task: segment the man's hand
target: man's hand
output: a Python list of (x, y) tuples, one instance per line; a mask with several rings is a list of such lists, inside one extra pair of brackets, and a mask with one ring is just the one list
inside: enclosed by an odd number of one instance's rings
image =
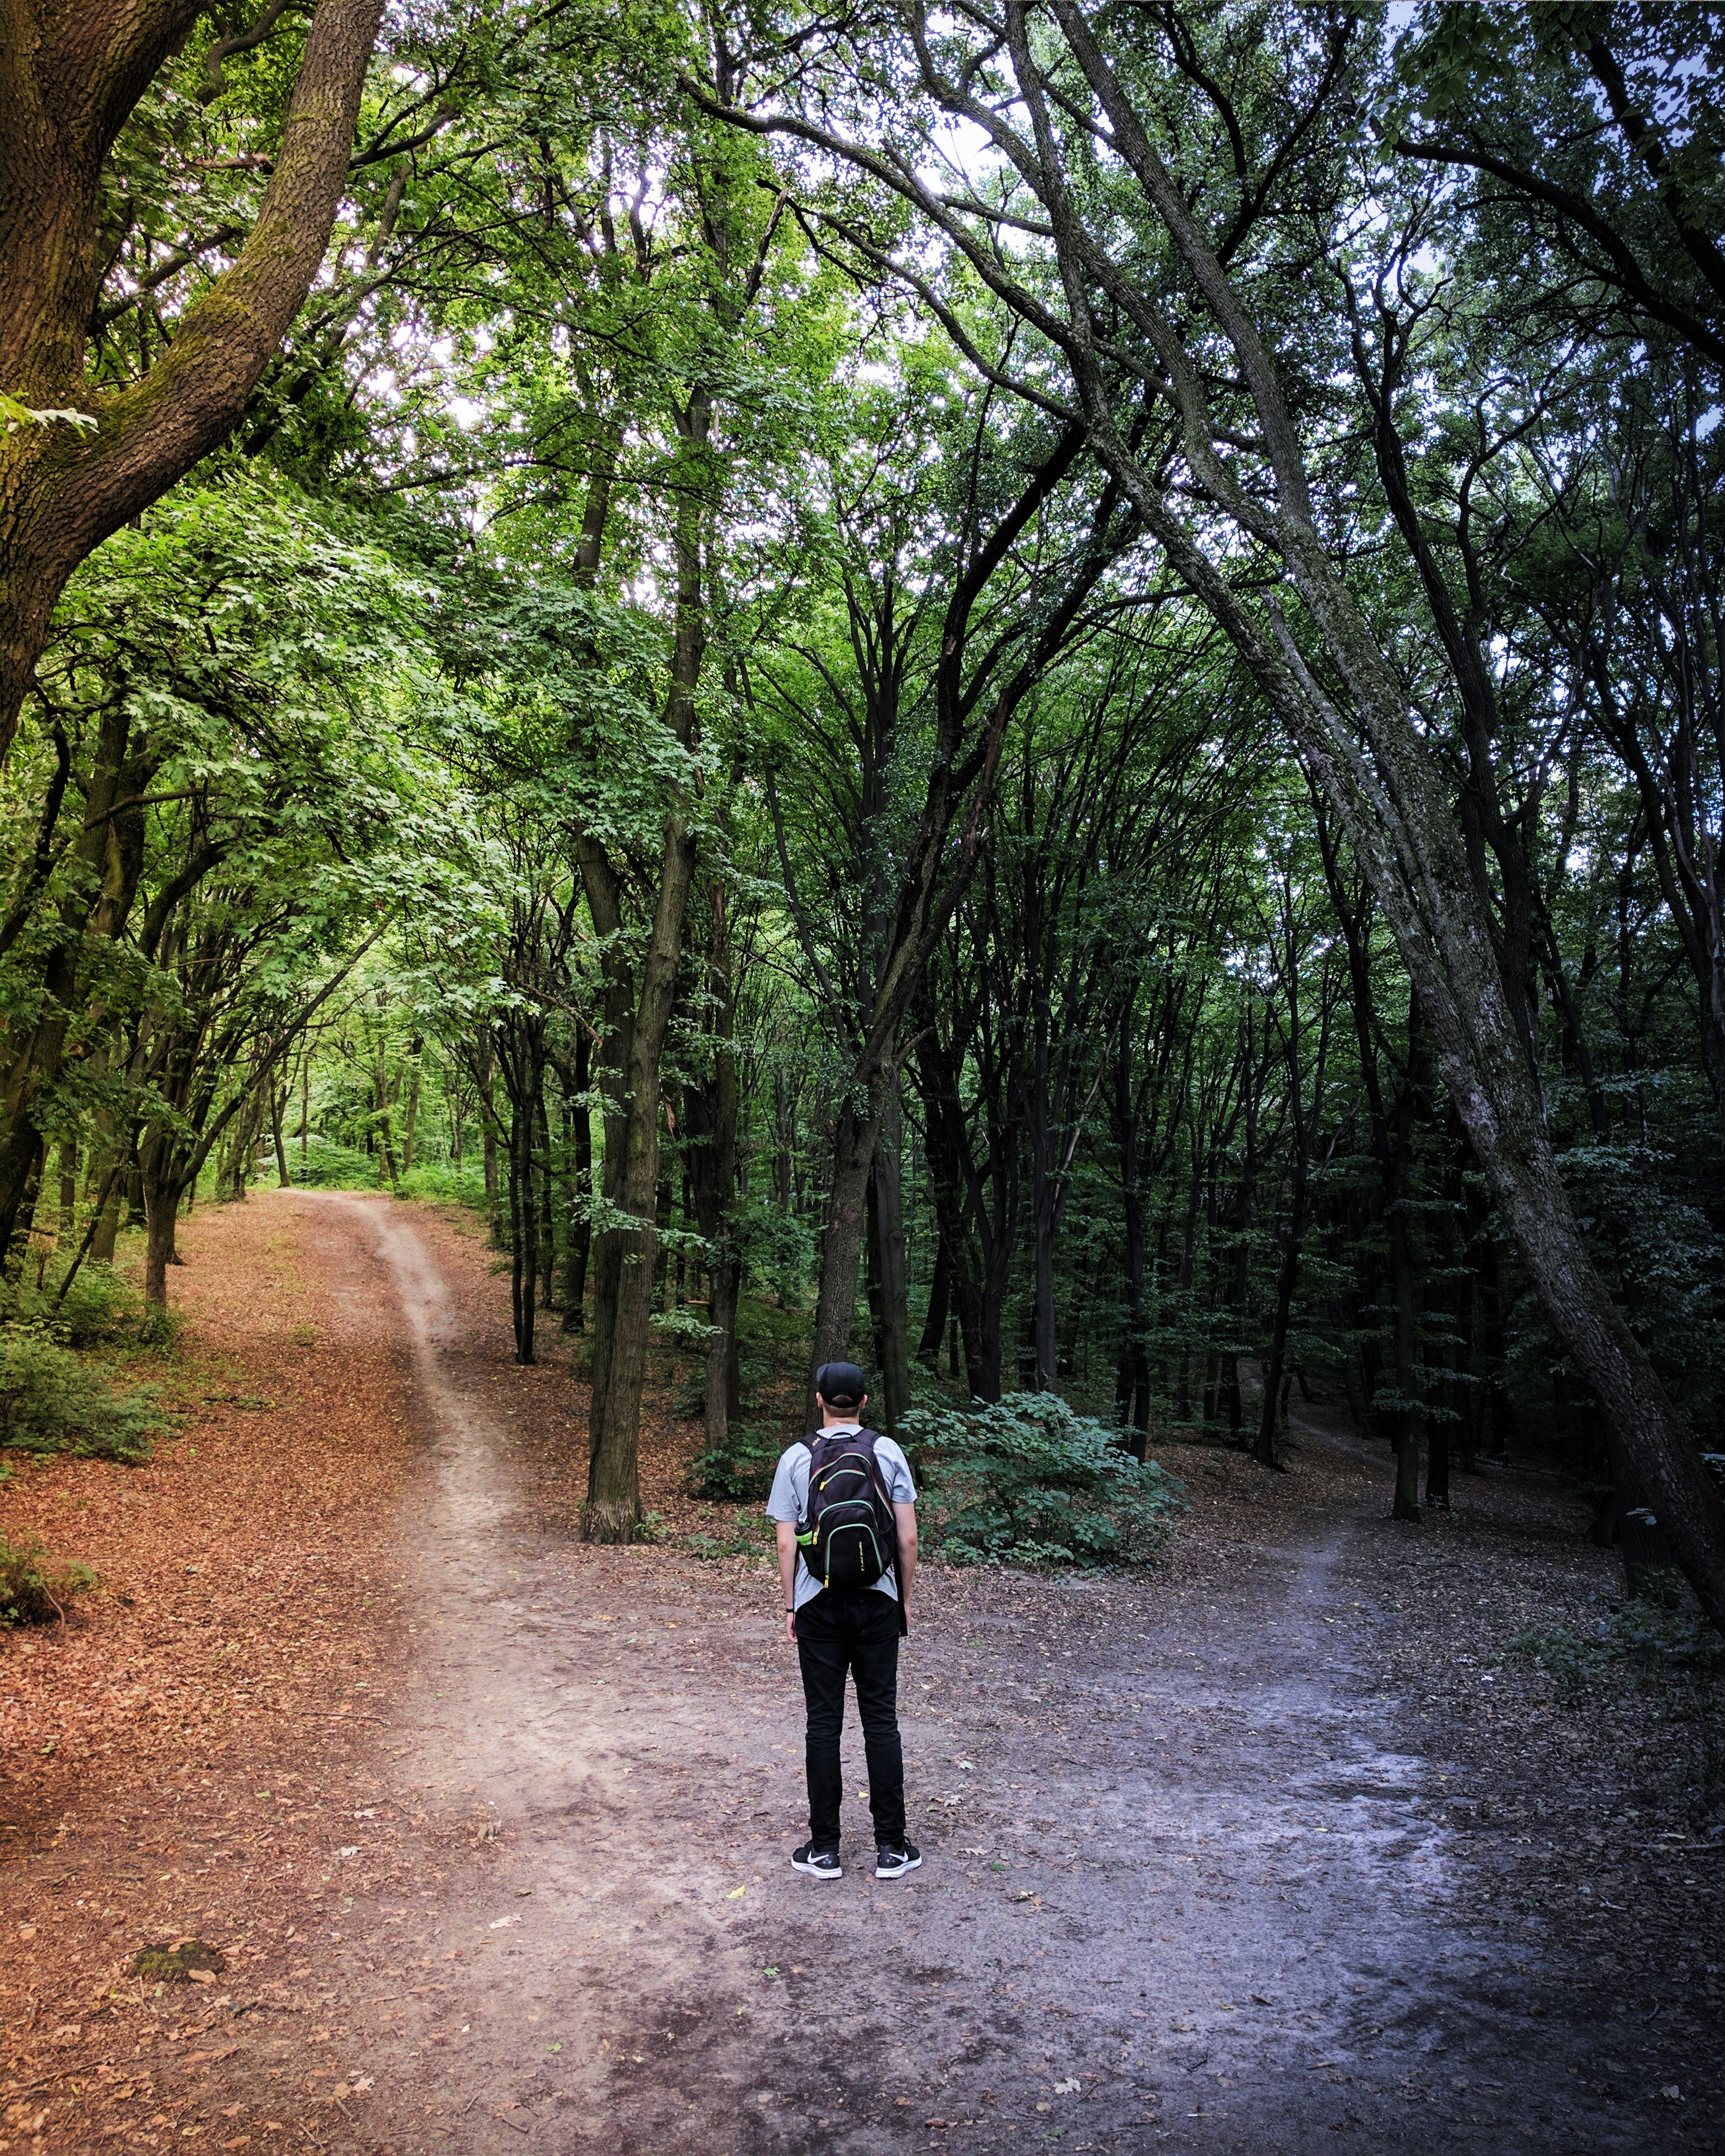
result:
[(893, 1506), (896, 1530), (899, 1564), (899, 1585), (901, 1599), (907, 1610), (917, 1568), (918, 1537), (915, 1502), (895, 1502)]
[(795, 1614), (793, 1611), (788, 1609), (785, 1614), (785, 1636), (788, 1642), (795, 1645), (797, 1638)]

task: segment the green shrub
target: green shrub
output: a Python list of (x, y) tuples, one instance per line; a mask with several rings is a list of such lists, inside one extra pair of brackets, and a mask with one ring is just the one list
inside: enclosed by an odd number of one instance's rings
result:
[(687, 1474), (690, 1496), (716, 1502), (762, 1502), (768, 1493), (777, 1461), (784, 1446), (769, 1426), (739, 1423), (732, 1424), (723, 1446), (706, 1448), (691, 1462)]
[[(401, 1178), (396, 1194), (442, 1204), (465, 1204), (477, 1211), (485, 1212), (487, 1203), (481, 1158), (470, 1157), (458, 1169), (447, 1159), (418, 1163)], [(372, 1188), (377, 1181), (376, 1163), (368, 1162)]]
[(1140, 1464), (1122, 1448), (1116, 1433), (1094, 1419), (1081, 1417), (1052, 1394), (1017, 1394), (964, 1410), (913, 1409), (902, 1419), (901, 1435), (920, 1449), (931, 1541), (952, 1563), (1112, 1568), (1147, 1563), (1167, 1535), (1174, 1512), (1184, 1508), (1183, 1486), (1153, 1462)]
[(297, 1137), (287, 1147), (290, 1178), (295, 1186), (322, 1188), (377, 1189), (382, 1173), (379, 1159), (359, 1148), (345, 1145), (316, 1133), (309, 1133), (303, 1158)]
[(41, 1622), (64, 1617), (64, 1606), (72, 1597), (95, 1585), (97, 1576), (90, 1568), (78, 1562), (59, 1563), (50, 1558), (41, 1543), (33, 1537), (14, 1543), (0, 1535), (0, 1626)]
[(52, 1338), (43, 1324), (15, 1322), (0, 1331), (0, 1446), (43, 1455), (69, 1450), (79, 1456), (135, 1461), (148, 1456), (150, 1437), (164, 1425), (151, 1391), (116, 1392), (100, 1371)]
[(52, 1260), (39, 1286), (28, 1269), (7, 1296), (3, 1307), (6, 1323), (20, 1322), (48, 1336), (58, 1344), (76, 1349), (137, 1345), (153, 1341), (158, 1331), (156, 1313), (147, 1311), (137, 1288), (110, 1267), (91, 1262), (82, 1264), (63, 1296), (59, 1290), (66, 1267)]
[(1521, 1630), (1507, 1642), (1505, 1656), (1534, 1661), (1552, 1675), (1560, 1701), (1571, 1704), (1615, 1676), (1664, 1669), (1687, 1672), (1698, 1679), (1716, 1680), (1725, 1676), (1725, 1639), (1708, 1621), (1679, 1575), (1651, 1576), (1645, 1584), (1652, 1590), (1623, 1604), (1589, 1634), (1566, 1625)]
[(691, 1553), (704, 1560), (714, 1562), (739, 1557), (759, 1558), (770, 1553), (776, 1542), (773, 1525), (763, 1517), (745, 1513), (737, 1520), (729, 1535), (717, 1536), (698, 1531), (685, 1537), (685, 1545)]
[(701, 1419), (704, 1415), (706, 1401), (706, 1366), (704, 1359), (699, 1363), (682, 1362), (674, 1373), (669, 1393), (669, 1411), (674, 1419), (685, 1421)]

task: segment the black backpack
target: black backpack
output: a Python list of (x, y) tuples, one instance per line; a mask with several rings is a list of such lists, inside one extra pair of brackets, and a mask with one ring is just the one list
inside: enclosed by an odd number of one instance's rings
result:
[(803, 1440), (811, 1454), (806, 1517), (797, 1539), (805, 1566), (823, 1588), (842, 1593), (872, 1588), (897, 1563), (896, 1521), (875, 1452), (876, 1433), (864, 1431), (813, 1434)]

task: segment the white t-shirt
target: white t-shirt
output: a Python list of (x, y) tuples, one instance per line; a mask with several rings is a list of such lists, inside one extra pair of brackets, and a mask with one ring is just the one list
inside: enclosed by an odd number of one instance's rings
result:
[[(799, 1440), (785, 1450), (778, 1464), (766, 1510), (768, 1518), (800, 1527), (806, 1519), (812, 1453), (807, 1442)], [(901, 1449), (889, 1436), (876, 1435), (874, 1450), (890, 1499), (894, 1504), (915, 1502), (916, 1491), (908, 1462)], [(799, 1609), (825, 1590), (809, 1571), (799, 1549), (794, 1578), (793, 1609)], [(897, 1599), (897, 1589), (893, 1572), (890, 1568), (873, 1588)], [(863, 1426), (855, 1423), (829, 1424), (822, 1435), (830, 1436), (857, 1434)]]

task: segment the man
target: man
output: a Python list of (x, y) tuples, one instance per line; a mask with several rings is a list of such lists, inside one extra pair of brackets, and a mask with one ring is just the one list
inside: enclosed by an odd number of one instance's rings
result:
[[(863, 1372), (850, 1363), (829, 1363), (816, 1373), (816, 1398), (823, 1426), (819, 1436), (792, 1444), (779, 1460), (766, 1512), (775, 1521), (787, 1640), (798, 1647), (807, 1712), (806, 1758), (810, 1840), (792, 1854), (793, 1867), (815, 1878), (841, 1878), (839, 1856), (842, 1786), (840, 1743), (847, 1670), (854, 1679), (864, 1738), (876, 1851), (875, 1877), (894, 1879), (921, 1866), (921, 1854), (906, 1837), (902, 1753), (896, 1716), (897, 1650), (916, 1563), (916, 1493), (907, 1460), (892, 1440), (865, 1431), (859, 1419), (867, 1401)], [(811, 1571), (807, 1550), (824, 1568), (829, 1562), (814, 1531), (799, 1535), (810, 1519), (810, 1471), (818, 1444), (824, 1469), (864, 1486), (855, 1462), (872, 1458), (872, 1481), (891, 1510), (895, 1548), (876, 1579), (843, 1592)], [(877, 1550), (861, 1567), (865, 1574), (885, 1554)]]

